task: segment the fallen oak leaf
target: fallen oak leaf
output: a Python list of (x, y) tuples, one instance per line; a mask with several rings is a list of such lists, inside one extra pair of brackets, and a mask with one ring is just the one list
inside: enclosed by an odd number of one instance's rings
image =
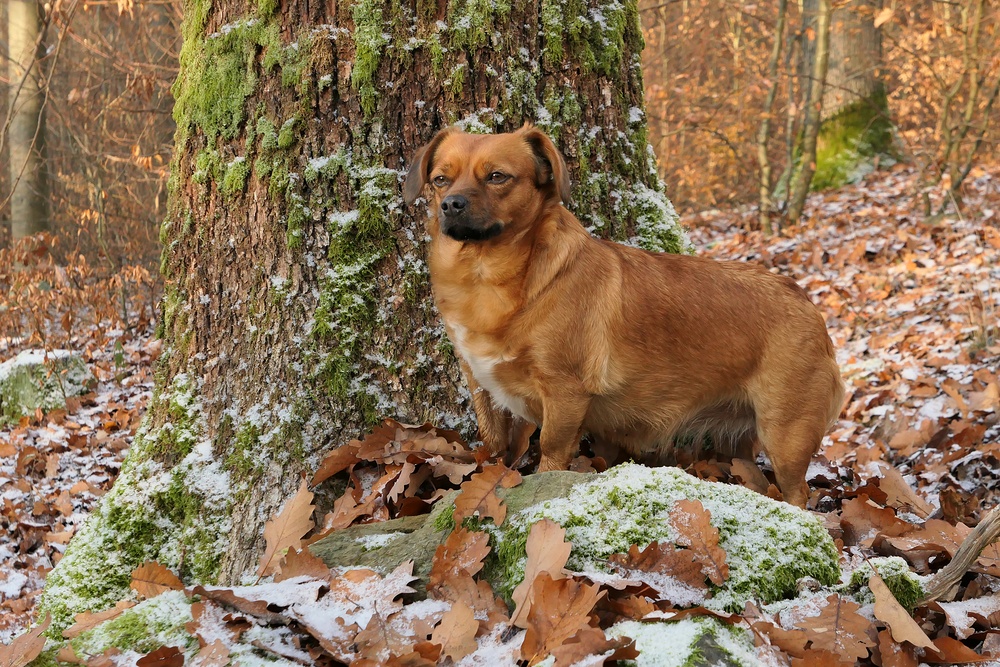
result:
[(879, 645), (879, 652), (882, 662), (882, 667), (918, 667), (919, 663), (916, 657), (914, 646), (907, 644), (903, 644), (892, 639), (891, 634), (889, 630), (883, 630), (878, 633)]
[(290, 548), (278, 565), (278, 573), (274, 579), (275, 583), (300, 576), (307, 576), (317, 579), (329, 579), (331, 572), (329, 567), (318, 557), (307, 548), (300, 549)]
[(989, 622), (989, 618), (1000, 618), (1000, 595), (994, 595), (955, 602), (945, 602), (937, 601), (929, 603), (931, 608), (944, 613), (946, 618), (946, 623), (954, 629), (956, 637), (960, 640), (966, 639), (974, 633), (973, 625), (976, 620), (985, 621), (983, 625), (988, 627), (998, 625)]
[(527, 614), (526, 631), (521, 648), (521, 658), (528, 661), (529, 665), (534, 665), (544, 659), (554, 650), (582, 631), (589, 627), (590, 614), (596, 604), (606, 593), (596, 585), (587, 585), (570, 578), (554, 579), (544, 570), (534, 580), (532, 597), (541, 603), (531, 606)]
[(211, 643), (201, 649), (197, 655), (193, 658), (191, 663), (192, 667), (223, 667), (229, 663), (230, 659), (230, 650), (220, 639), (216, 639)]
[(276, 625), (287, 625), (289, 621), (285, 616), (269, 609), (266, 600), (249, 600), (237, 595), (232, 590), (215, 588), (207, 589), (200, 585), (188, 590), (190, 595), (197, 595), (214, 601), (218, 603), (259, 619), (269, 624)]
[(943, 636), (935, 639), (934, 643), (937, 655), (925, 653), (923, 661), (933, 664), (953, 665), (957, 663), (978, 663), (994, 661), (993, 655), (981, 655), (954, 638)]
[(135, 663), (137, 667), (184, 667), (184, 655), (177, 646), (162, 646), (158, 649), (153, 651), (138, 659)]
[(868, 657), (868, 649), (875, 644), (868, 635), (870, 621), (857, 613), (860, 606), (835, 594), (826, 598), (826, 604), (818, 615), (807, 617), (795, 626), (808, 632), (813, 650), (827, 651), (848, 658), (852, 661)]
[(565, 529), (549, 519), (542, 519), (530, 527), (526, 543), (526, 561), (523, 581), (512, 591), (511, 598), (515, 605), (515, 609), (511, 617), (511, 624), (526, 629), (533, 600), (534, 585), (536, 578), (543, 574), (554, 580), (565, 578), (563, 570), (571, 552), (572, 544), (564, 541)]
[(97, 613), (83, 612), (75, 615), (74, 619), (76, 623), (62, 631), (62, 636), (67, 639), (72, 639), (106, 621), (116, 617), (126, 610), (136, 605), (136, 603), (131, 601), (119, 601), (114, 607)]
[(474, 576), (482, 569), (486, 556), (491, 552), (487, 533), (470, 531), (458, 524), (453, 531), (443, 543), (436, 548), (428, 578), (427, 588), (430, 593), (446, 588), (454, 579), (463, 575)]
[(264, 534), (266, 549), (262, 555), (257, 573), (259, 578), (274, 571), (277, 565), (274, 556), (290, 547), (298, 547), (302, 539), (315, 525), (311, 517), (315, 508), (312, 504), (313, 494), (308, 490), (305, 480), (302, 480), (298, 491), (284, 506), (277, 516), (265, 524)]
[(58, 663), (81, 664), (85, 664), (88, 662), (76, 654), (75, 650), (71, 644), (67, 643), (56, 653), (56, 659)]
[(717, 586), (722, 585), (729, 576), (729, 569), (726, 559), (726, 553), (719, 545), (720, 533), (710, 522), (711, 516), (699, 500), (683, 499), (675, 502), (669, 514), (669, 522), (677, 543), (687, 547), (698, 562), (706, 576)]
[(147, 561), (131, 572), (131, 580), (130, 587), (142, 597), (147, 599), (155, 597), (169, 590), (182, 590), (184, 586), (183, 582), (171, 571), (164, 566), (154, 561)]
[(310, 485), (314, 487), (340, 472), (347, 469), (361, 460), (358, 456), (360, 441), (352, 440), (352, 441), (333, 450), (326, 455), (310, 481)]
[(603, 656), (610, 651), (614, 651), (604, 657), (604, 661), (630, 660), (639, 656), (639, 652), (635, 648), (635, 641), (628, 637), (608, 638), (601, 628), (587, 626), (562, 644), (551, 651), (556, 667), (577, 665), (586, 658), (594, 656)]
[(467, 481), (460, 486), (461, 490), (455, 501), (454, 522), (459, 525), (464, 519), (478, 514), (480, 519), (492, 518), (497, 527), (502, 524), (506, 516), (506, 507), (495, 493), (497, 485), (508, 489), (521, 483), (521, 475), (517, 471), (509, 469), (500, 462), (494, 465), (485, 466), (481, 472), (475, 474)]
[(809, 636), (806, 631), (794, 629), (789, 630), (773, 624), (767, 621), (761, 620), (751, 624), (752, 630), (760, 635), (766, 636), (772, 645), (777, 647), (791, 656), (801, 658), (805, 656), (807, 651), (806, 647), (809, 641)]
[(808, 649), (802, 657), (793, 658), (791, 662), (791, 667), (852, 667), (856, 664), (855, 660), (851, 659), (828, 650)]
[(441, 655), (447, 657), (456, 662), (478, 649), (478, 645), (475, 639), (479, 629), (479, 623), (475, 618), (474, 610), (466, 604), (460, 602), (452, 605), (451, 609), (444, 614), (439, 625), (435, 628), (430, 640), (432, 643), (441, 645)]
[(906, 641), (914, 646), (936, 650), (932, 641), (896, 599), (884, 582), (874, 571), (867, 582), (875, 598), (874, 611), (875, 617), (888, 625), (893, 639), (898, 642)]
[(0, 667), (23, 667), (40, 655), (45, 645), (46, 639), (43, 634), (48, 628), (51, 623), (51, 616), (47, 615), (43, 623), (17, 637), (8, 645), (0, 646)]
[(648, 585), (658, 594), (659, 599), (683, 606), (704, 602), (707, 596), (707, 586), (702, 567), (690, 549), (677, 550), (671, 543), (652, 542), (644, 549), (640, 551), (637, 545), (631, 545), (627, 555), (615, 554), (609, 558), (609, 563), (617, 570), (623, 571), (624, 575)]

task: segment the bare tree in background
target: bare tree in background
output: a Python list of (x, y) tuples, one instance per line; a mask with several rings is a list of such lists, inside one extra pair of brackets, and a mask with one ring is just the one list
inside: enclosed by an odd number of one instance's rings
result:
[[(815, 15), (815, 24), (813, 39), (815, 43), (811, 60), (812, 65), (807, 100), (805, 107), (799, 157), (791, 176), (789, 192), (788, 221), (792, 224), (796, 224), (800, 218), (816, 167), (816, 151), (821, 119), (824, 87), (829, 58), (829, 33), (831, 10), (831, 0), (807, 0), (806, 6), (813, 10)], [(808, 21), (810, 12), (803, 11)]]
[(39, 58), (44, 52), (44, 36), (42, 12), (37, 0), (8, 0), (8, 51), (9, 103), (5, 136), (8, 149), (10, 196), (11, 237), (16, 240), (47, 230), (50, 226), (48, 200), (48, 181), (44, 149), (44, 105), (45, 91), (39, 67)]
[(813, 189), (836, 187), (856, 180), (873, 169), (878, 157), (890, 153), (893, 138), (892, 125), (889, 117), (885, 85), (878, 74), (882, 64), (881, 25), (887, 18), (880, 10), (881, 0), (849, 0), (833, 9), (830, 22), (829, 65), (824, 88), (822, 118), (817, 148), (816, 169), (812, 184)]

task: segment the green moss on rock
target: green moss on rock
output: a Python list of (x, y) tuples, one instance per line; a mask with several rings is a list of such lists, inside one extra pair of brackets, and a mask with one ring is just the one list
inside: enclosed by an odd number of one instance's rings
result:
[(47, 412), (65, 406), (67, 397), (82, 395), (95, 383), (95, 379), (80, 356), (65, 350), (46, 351), (42, 350), (24, 350), (15, 357), (0, 364), (0, 425), (16, 422), (24, 416), (33, 415), (37, 409)]
[(911, 571), (905, 560), (899, 557), (876, 557), (868, 559), (864, 564), (852, 573), (846, 590), (861, 604), (874, 603), (874, 595), (868, 586), (868, 582), (874, 570), (884, 582), (898, 602), (909, 611), (915, 608), (918, 602), (924, 597), (925, 593), (920, 576)]
[(667, 516), (677, 499), (699, 499), (712, 516), (712, 523), (720, 532), (720, 546), (726, 551), (730, 576), (707, 604), (733, 611), (741, 610), (748, 599), (770, 602), (796, 595), (796, 580), (809, 575), (827, 586), (839, 580), (838, 552), (821, 521), (809, 513), (741, 487), (701, 481), (675, 468), (649, 468), (629, 463), (611, 469), (588, 482), (576, 485), (566, 498), (544, 502), (509, 517), (503, 527), (494, 530), (496, 537), (494, 559), (487, 570), (496, 590), (507, 597), (523, 576), (524, 546), (530, 525), (545, 517), (566, 528), (566, 539), (574, 544), (568, 567), (583, 570), (590, 568), (603, 569), (609, 555), (627, 552), (630, 545), (644, 547), (653, 541), (673, 540)]
[(639, 667), (759, 667), (763, 664), (756, 657), (751, 633), (745, 629), (732, 626), (712, 617), (702, 616), (674, 622), (657, 622), (647, 623), (632, 621), (619, 623), (608, 629), (606, 634), (611, 637), (629, 637), (635, 640), (635, 646), (640, 654), (635, 660), (622, 661), (624, 665), (632, 665)]
[[(131, 570), (150, 559), (177, 570), (184, 579), (210, 583), (215, 580), (228, 539), (231, 503), (229, 473), (214, 455), (210, 442), (204, 438), (205, 428), (199, 404), (191, 398), (186, 376), (182, 374), (174, 377), (174, 386), (161, 390), (161, 400), (165, 401), (170, 418), (151, 433), (142, 428), (127, 456), (117, 481), (68, 546), (64, 556), (47, 578), (41, 604), (42, 613), (52, 613), (54, 635), (69, 624), (76, 613), (106, 609), (131, 594), (129, 588)], [(153, 454), (165, 451), (175, 454), (176, 465), (157, 462)]]

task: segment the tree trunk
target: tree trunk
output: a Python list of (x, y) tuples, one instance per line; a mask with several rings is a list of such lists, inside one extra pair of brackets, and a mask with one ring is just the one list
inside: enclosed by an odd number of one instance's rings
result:
[(7, 133), (9, 180), (11, 185), (10, 208), (12, 237), (14, 241), (49, 229), (48, 186), (44, 149), (45, 126), (43, 109), (45, 92), (38, 62), (44, 51), (41, 8), (36, 0), (8, 0), (8, 124)]
[(829, 65), (823, 99), (823, 120), (817, 144), (817, 167), (813, 182), (814, 189), (839, 186), (859, 179), (874, 168), (874, 157), (891, 152), (892, 128), (888, 112), (885, 88), (877, 73), (881, 65), (881, 30), (873, 24), (881, 4), (881, 0), (851, 0), (834, 8), (831, 16)]
[(831, 9), (831, 0), (812, 0), (815, 11), (815, 34), (813, 39), (808, 41), (814, 42), (811, 60), (812, 65), (805, 107), (802, 134), (798, 159), (790, 177), (788, 219), (791, 224), (796, 224), (800, 218), (816, 167), (817, 141), (821, 119), (824, 84), (828, 68), (829, 50), (829, 25)]
[(511, 130), (532, 119), (555, 138), (572, 168), (574, 211), (594, 233), (660, 250), (679, 251), (687, 245), (657, 174), (646, 134), (639, 57), (642, 45), (634, 0), (383, 1), (379, 0), (187, 0), (180, 74), (175, 86), (177, 130), (169, 215), (162, 228), (165, 287), (162, 332), (165, 341), (149, 416), (126, 461), (120, 478), (49, 578), (43, 605), (63, 624), (71, 612), (112, 602), (127, 586), (129, 568), (149, 557), (178, 569), (186, 580), (234, 582), (254, 566), (263, 545), (262, 527), (322, 455), (388, 417), (475, 431), (470, 401), (431, 299), (424, 255), (424, 212), (403, 209), (399, 186), (410, 157), (442, 127), (457, 121), (472, 131)]

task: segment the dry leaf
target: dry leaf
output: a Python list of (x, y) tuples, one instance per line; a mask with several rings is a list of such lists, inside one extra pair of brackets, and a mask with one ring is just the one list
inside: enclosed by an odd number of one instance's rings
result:
[(473, 609), (462, 603), (456, 603), (443, 616), (441, 622), (434, 631), (430, 641), (441, 645), (441, 654), (457, 662), (477, 649), (476, 635), (479, 629), (479, 623), (475, 618)]
[(836, 655), (848, 657), (852, 660), (862, 659), (868, 656), (868, 649), (875, 644), (867, 634), (871, 624), (867, 619), (857, 613), (860, 606), (835, 594), (831, 594), (826, 600), (827, 604), (823, 607), (819, 615), (806, 618), (798, 623), (797, 627), (807, 631), (814, 649), (831, 652)]
[(894, 11), (894, 7), (886, 7), (877, 13), (874, 19), (874, 27), (878, 28), (887, 22), (892, 18)]
[(936, 638), (934, 642), (937, 651), (936, 655), (925, 652), (923, 659), (926, 663), (934, 664), (953, 665), (959, 663), (980, 663), (994, 660), (992, 655), (980, 655), (954, 638), (945, 636)]
[(791, 667), (852, 667), (856, 664), (854, 660), (827, 650), (810, 649), (805, 652), (803, 657), (792, 658)]
[(62, 636), (68, 639), (72, 639), (104, 622), (118, 616), (125, 610), (135, 606), (136, 602), (126, 601), (119, 601), (113, 608), (97, 613), (85, 612), (77, 614), (74, 616), (75, 623), (62, 631)]
[(136, 660), (136, 667), (184, 667), (184, 654), (176, 646), (163, 646), (158, 649)]
[(973, 625), (977, 617), (987, 620), (987, 625), (991, 625), (987, 619), (1000, 617), (1000, 594), (958, 602), (936, 602), (935, 606), (945, 613), (947, 624), (954, 628), (956, 637), (961, 640), (966, 639), (974, 633)]
[(719, 530), (710, 524), (710, 514), (698, 500), (682, 499), (675, 503), (669, 514), (669, 522), (674, 535), (674, 541), (688, 548), (699, 563), (706, 576), (716, 585), (721, 585), (730, 575), (725, 552), (719, 545)]
[(275, 583), (296, 577), (305, 575), (317, 579), (325, 579), (331, 576), (330, 568), (307, 548), (300, 549), (290, 548), (279, 564), (279, 571), (274, 579)]
[(327, 454), (312, 478), (309, 484), (314, 487), (326, 480), (360, 461), (358, 454), (360, 441), (352, 440), (349, 444), (341, 446)]
[(315, 508), (312, 504), (313, 494), (308, 490), (305, 480), (302, 480), (298, 491), (284, 506), (277, 516), (265, 524), (264, 534), (266, 549), (262, 555), (257, 573), (258, 577), (273, 573), (277, 566), (276, 555), (291, 547), (300, 547), (302, 538), (315, 526), (311, 516)]
[(51, 617), (47, 615), (43, 623), (13, 639), (9, 645), (0, 646), (0, 667), (23, 667), (40, 655), (47, 639), (42, 635), (48, 628), (51, 622)]
[(808, 633), (803, 630), (786, 630), (767, 621), (758, 621), (751, 624), (754, 631), (767, 636), (772, 644), (791, 656), (800, 658), (806, 655), (806, 647), (810, 638)]
[(877, 464), (881, 478), (878, 486), (886, 493), (889, 504), (898, 507), (905, 505), (911, 507), (915, 514), (925, 519), (935, 508), (916, 493), (906, 482), (898, 470), (884, 463)]
[(570, 578), (554, 579), (544, 570), (535, 578), (531, 597), (538, 602), (532, 605), (527, 615), (526, 632), (521, 648), (521, 658), (529, 661), (529, 665), (535, 665), (572, 637), (589, 627), (590, 614), (596, 604), (605, 594), (598, 585), (587, 585)]
[(488, 536), (482, 532), (472, 532), (459, 525), (436, 550), (428, 578), (428, 592), (433, 592), (447, 588), (451, 582), (463, 575), (471, 577), (478, 573), (483, 566), (483, 561), (490, 551)]
[(512, 592), (511, 598), (516, 606), (510, 622), (517, 627), (526, 628), (533, 600), (534, 584), (537, 577), (544, 573), (551, 579), (558, 580), (564, 577), (563, 570), (572, 549), (572, 544), (564, 541), (565, 529), (549, 519), (543, 519), (531, 525), (526, 544), (526, 561), (523, 580)]
[(882, 662), (882, 667), (918, 667), (919, 662), (916, 657), (914, 647), (909, 644), (904, 644), (894, 641), (889, 630), (883, 630), (878, 633), (879, 645), (879, 652)]
[(499, 484), (508, 489), (522, 482), (519, 472), (507, 468), (501, 463), (489, 466), (485, 466), (481, 472), (474, 475), (467, 481), (461, 485), (461, 490), (455, 501), (454, 521), (458, 525), (466, 518), (478, 515), (481, 520), (488, 517), (492, 518), (495, 525), (501, 525), (506, 517), (506, 507), (494, 492)]
[(708, 586), (701, 566), (690, 549), (677, 550), (671, 543), (653, 542), (641, 551), (636, 545), (630, 546), (628, 555), (614, 554), (609, 559), (609, 563), (627, 577), (645, 583), (657, 593), (660, 599), (679, 605), (699, 604), (705, 600)]
[(873, 572), (869, 578), (868, 585), (875, 597), (874, 616), (888, 625), (894, 640), (898, 642), (906, 641), (917, 647), (929, 648), (934, 651), (934, 646), (930, 639), (896, 599), (880, 577)]
[(147, 599), (155, 597), (169, 590), (182, 590), (184, 586), (181, 580), (167, 568), (154, 561), (148, 561), (132, 571), (130, 587), (142, 597)]
[(201, 649), (191, 662), (192, 667), (225, 667), (229, 663), (230, 653), (229, 648), (219, 639), (217, 639)]
[(552, 649), (551, 654), (555, 659), (555, 667), (571, 667), (592, 656), (600, 656), (613, 649), (613, 653), (605, 658), (602, 662), (611, 661), (630, 660), (640, 655), (634, 648), (634, 640), (624, 637), (609, 639), (601, 628), (588, 626), (582, 629), (564, 643)]

